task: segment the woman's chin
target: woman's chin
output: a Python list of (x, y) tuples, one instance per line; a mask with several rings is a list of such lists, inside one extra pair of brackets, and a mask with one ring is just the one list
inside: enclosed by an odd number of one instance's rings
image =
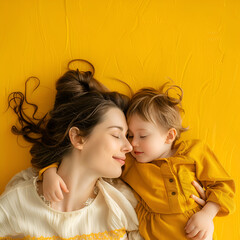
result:
[(116, 171), (115, 169), (115, 171), (108, 174), (106, 174), (105, 178), (119, 178), (120, 177), (122, 173), (122, 169), (120, 167), (119, 171)]

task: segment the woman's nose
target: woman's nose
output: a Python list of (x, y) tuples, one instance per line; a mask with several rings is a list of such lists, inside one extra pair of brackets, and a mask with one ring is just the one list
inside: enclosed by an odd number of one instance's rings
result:
[(133, 149), (132, 145), (130, 143), (127, 139), (125, 139), (125, 143), (124, 146), (123, 151), (127, 153), (132, 151)]

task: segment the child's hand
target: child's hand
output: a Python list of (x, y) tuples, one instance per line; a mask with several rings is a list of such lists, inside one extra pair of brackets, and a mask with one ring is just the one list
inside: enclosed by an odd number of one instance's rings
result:
[(63, 199), (64, 198), (63, 195), (62, 190), (66, 193), (70, 192), (69, 191), (66, 185), (62, 179), (56, 172), (56, 168), (48, 168), (43, 174), (43, 194), (46, 200), (50, 201), (51, 202), (57, 202)]
[(192, 184), (195, 188), (199, 194), (201, 198), (197, 197), (197, 196), (192, 194), (190, 197), (193, 198), (194, 201), (200, 205), (203, 206), (206, 204), (206, 196), (205, 191), (198, 182), (194, 181), (193, 180)]
[(188, 238), (195, 240), (199, 240), (212, 239), (212, 237), (214, 230), (213, 217), (211, 216), (206, 212), (202, 210), (193, 215), (189, 220), (185, 228), (186, 233)]

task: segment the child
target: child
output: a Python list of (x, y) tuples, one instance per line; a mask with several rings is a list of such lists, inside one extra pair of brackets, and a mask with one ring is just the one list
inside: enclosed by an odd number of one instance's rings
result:
[[(181, 87), (173, 86), (163, 92), (165, 85), (158, 91), (151, 88), (142, 89), (135, 94), (132, 99), (127, 114), (127, 118), (129, 126), (129, 139), (133, 148), (131, 155), (127, 158), (122, 177), (134, 190), (138, 203), (136, 210), (139, 221), (139, 230), (144, 239), (149, 240), (161, 239), (165, 240), (170, 239), (176, 239), (180, 240), (189, 238), (198, 240), (207, 239), (212, 239), (213, 229), (213, 219), (216, 215), (221, 216), (226, 215), (234, 210), (234, 205), (233, 198), (235, 190), (233, 181), (223, 168), (209, 147), (199, 140), (181, 141), (179, 139), (181, 132), (188, 130), (183, 128), (180, 114), (181, 109), (182, 92)], [(193, 194), (198, 195), (198, 194), (191, 184), (194, 180), (199, 182), (206, 190), (206, 205), (202, 208), (189, 197)], [(181, 94), (179, 99), (169, 96), (170, 89), (181, 89)], [(51, 174), (51, 177), (56, 179), (56, 175)], [(59, 186), (58, 193), (61, 190)]]

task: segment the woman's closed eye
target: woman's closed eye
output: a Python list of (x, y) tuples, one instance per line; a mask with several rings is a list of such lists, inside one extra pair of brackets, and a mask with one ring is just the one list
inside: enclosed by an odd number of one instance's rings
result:
[(117, 135), (113, 134), (112, 136), (115, 138), (120, 139), (120, 135)]

